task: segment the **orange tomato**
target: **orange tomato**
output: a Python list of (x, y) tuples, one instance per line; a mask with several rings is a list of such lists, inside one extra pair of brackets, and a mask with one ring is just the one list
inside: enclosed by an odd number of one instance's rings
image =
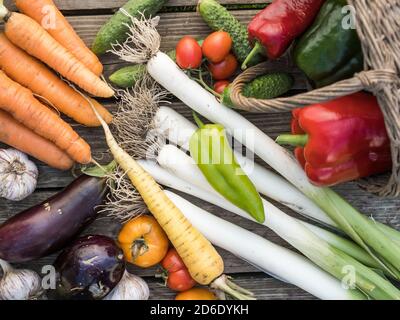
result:
[(147, 268), (158, 264), (165, 256), (168, 250), (169, 245), (169, 241), (164, 231), (155, 219), (150, 216), (144, 215), (131, 220), (124, 225), (118, 236), (118, 241), (120, 246), (124, 253), (125, 260), (140, 267)]
[(213, 63), (218, 63), (225, 59), (226, 56), (230, 53), (232, 46), (232, 40), (230, 36), (227, 32), (222, 31), (218, 31), (209, 35), (204, 41), (202, 45), (202, 50), (203, 54), (207, 59)]
[(189, 290), (184, 292), (179, 293), (175, 298), (175, 300), (217, 300), (217, 299), (214, 293), (209, 290), (205, 288), (193, 288)]
[(233, 75), (237, 69), (238, 68), (238, 64), (237, 60), (233, 54), (228, 54), (222, 62), (216, 64), (210, 63), (209, 62), (208, 67), (211, 73), (213, 78), (216, 80), (222, 80), (227, 79)]

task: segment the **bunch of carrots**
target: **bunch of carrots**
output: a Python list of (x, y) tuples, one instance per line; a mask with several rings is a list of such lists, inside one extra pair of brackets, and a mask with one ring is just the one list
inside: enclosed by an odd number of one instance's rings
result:
[[(91, 152), (89, 144), (80, 137), (52, 108), (53, 108), (82, 124), (90, 127), (101, 126), (93, 111), (92, 105), (107, 123), (111, 122), (112, 116), (102, 105), (86, 95), (108, 98), (114, 95), (114, 91), (100, 77), (104, 68), (95, 54), (90, 51), (55, 5), (52, 0), (15, 0), (16, 4), (21, 13), (9, 11), (0, 0), (0, 20), (4, 22), (4, 32), (0, 34), (0, 141), (20, 150), (36, 158), (53, 167), (63, 170), (71, 168), (74, 162), (85, 164), (91, 161)], [(74, 85), (87, 92), (82, 94)], [(57, 74), (69, 81), (64, 82)]]

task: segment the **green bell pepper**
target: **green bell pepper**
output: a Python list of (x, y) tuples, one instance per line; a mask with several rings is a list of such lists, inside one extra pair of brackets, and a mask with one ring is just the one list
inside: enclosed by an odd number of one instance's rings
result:
[(346, 18), (347, 12), (343, 11), (343, 7), (347, 5), (347, 0), (327, 0), (322, 7), (316, 19), (313, 24), (303, 36), (299, 40), (295, 47), (294, 54), (295, 63), (303, 71), (316, 87), (322, 87), (353, 76), (357, 72), (363, 70), (363, 56), (360, 42), (356, 30), (351, 28), (344, 28), (343, 23)]
[(261, 198), (254, 185), (242, 169), (236, 160), (233, 152), (226, 137), (224, 127), (218, 124), (204, 124), (195, 116), (196, 123), (199, 125), (199, 129), (191, 137), (189, 146), (191, 155), (207, 180), (214, 189), (229, 201), (249, 214), (257, 221), (261, 223), (265, 221), (264, 207)]

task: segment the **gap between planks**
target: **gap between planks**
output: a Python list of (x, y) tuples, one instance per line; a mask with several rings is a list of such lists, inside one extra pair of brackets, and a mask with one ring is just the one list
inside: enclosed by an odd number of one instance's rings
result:
[[(127, 2), (127, 0), (87, 0), (83, 1), (79, 0), (54, 0), (55, 3), (60, 10), (66, 15), (80, 15), (85, 14), (89, 15), (102, 14), (111, 14), (117, 10)], [(260, 9), (266, 6), (271, 0), (266, 1), (258, 0), (219, 0), (220, 3), (231, 10), (239, 10), (249, 8)], [(180, 12), (195, 11), (198, 0), (169, 0), (161, 11), (169, 11)], [(16, 7), (13, 0), (5, 0), (5, 5), (11, 10), (15, 11)]]

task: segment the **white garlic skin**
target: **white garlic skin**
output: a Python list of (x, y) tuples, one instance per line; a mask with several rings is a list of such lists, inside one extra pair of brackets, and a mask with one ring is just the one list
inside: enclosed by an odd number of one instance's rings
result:
[(9, 200), (16, 201), (22, 200), (34, 192), (37, 184), (38, 170), (35, 164), (28, 159), (27, 155), (15, 149), (0, 149), (0, 196)]
[(150, 295), (149, 288), (147, 284), (143, 279), (130, 273), (126, 271), (118, 284), (103, 300), (148, 300)]
[(40, 297), (43, 293), (40, 276), (35, 272), (31, 270), (23, 269), (14, 269), (7, 263), (1, 260), (1, 264), (3, 271), (3, 275), (0, 281), (0, 300), (30, 300), (35, 299)]

